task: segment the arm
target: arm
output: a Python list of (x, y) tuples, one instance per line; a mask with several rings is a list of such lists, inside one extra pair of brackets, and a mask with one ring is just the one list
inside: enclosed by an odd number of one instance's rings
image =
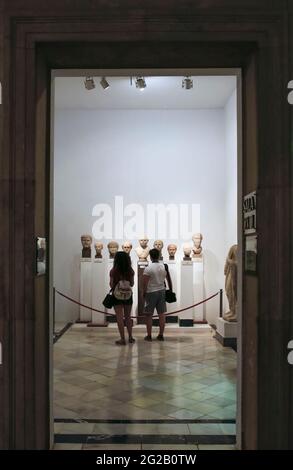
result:
[(167, 279), (168, 285), (170, 291), (172, 292), (173, 290), (171, 277), (169, 271), (167, 271), (167, 277), (166, 275)]
[(130, 282), (130, 286), (133, 287), (134, 285), (134, 272), (133, 275), (131, 277)]
[(114, 281), (113, 272), (111, 269), (110, 274), (110, 286), (112, 290), (114, 287)]
[(168, 285), (168, 287), (171, 292), (173, 291), (172, 282), (168, 266), (167, 264), (164, 264), (166, 273), (166, 278)]

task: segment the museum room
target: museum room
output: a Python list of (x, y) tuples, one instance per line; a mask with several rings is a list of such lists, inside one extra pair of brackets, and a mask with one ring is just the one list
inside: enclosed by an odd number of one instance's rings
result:
[[(54, 414), (55, 446), (81, 448), (88, 443), (101, 447), (141, 449), (172, 448), (234, 448), (236, 440), (237, 390), (237, 334), (242, 313), (236, 302), (241, 296), (241, 268), (237, 279), (237, 265), (241, 263), (238, 218), (241, 183), (241, 75), (238, 69), (56, 70), (52, 72), (51, 165), (51, 240), (50, 265), (54, 267), (51, 279), (54, 346)], [(105, 306), (105, 297), (111, 296), (110, 275), (117, 261), (116, 252), (127, 254), (132, 266), (131, 306), (118, 326), (115, 307)], [(162, 309), (154, 310), (150, 330), (146, 330), (147, 317), (144, 281), (150, 268), (157, 261), (166, 271), (166, 300), (163, 326), (160, 317)], [(151, 258), (153, 247), (158, 250), (158, 261)], [(98, 444), (101, 435), (108, 435), (102, 444)], [(169, 303), (167, 295), (170, 291), (175, 294)]]

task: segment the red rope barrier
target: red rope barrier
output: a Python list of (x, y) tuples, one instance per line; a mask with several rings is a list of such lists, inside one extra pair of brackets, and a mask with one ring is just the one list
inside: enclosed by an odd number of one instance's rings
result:
[[(116, 316), (116, 314), (110, 313), (96, 309), (94, 308), (81, 303), (73, 299), (62, 293), (56, 289), (55, 288), (56, 293), (57, 293), (61, 296), (74, 303), (87, 309), (106, 315)], [(215, 297), (220, 293), (218, 292), (213, 295), (193, 305), (171, 312), (166, 313), (165, 316), (167, 316), (182, 312), (188, 310), (204, 303), (210, 300)], [(136, 319), (146, 317), (149, 315), (140, 315), (138, 316), (131, 316), (131, 318)], [(152, 318), (154, 318), (158, 317), (158, 315), (153, 315)]]

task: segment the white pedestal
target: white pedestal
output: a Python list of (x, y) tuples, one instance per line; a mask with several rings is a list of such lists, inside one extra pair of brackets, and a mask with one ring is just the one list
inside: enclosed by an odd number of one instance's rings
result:
[[(132, 290), (133, 292), (133, 304), (131, 314), (132, 317), (138, 316), (137, 315), (138, 308), (137, 310), (138, 304), (138, 297), (137, 278), (138, 280), (137, 271), (137, 262), (133, 262), (132, 264), (132, 268), (134, 271), (134, 285)], [(133, 318), (133, 324), (136, 325), (137, 323), (137, 319), (135, 318)]]
[[(168, 265), (170, 276), (172, 281), (173, 289), (176, 295), (177, 301), (176, 303), (167, 303), (167, 313), (173, 311), (175, 311), (179, 309), (180, 301), (180, 265), (174, 260), (169, 260), (164, 263)], [(167, 287), (168, 289), (168, 285), (166, 282)], [(177, 314), (174, 316), (178, 316)]]
[(148, 266), (148, 262), (146, 261), (138, 261), (137, 266), (137, 290), (136, 288), (137, 294), (137, 314), (136, 312), (137, 319), (137, 323), (140, 324), (145, 323), (144, 310), (145, 300), (143, 296), (143, 282), (144, 276), (143, 278), (144, 269)]
[(235, 351), (237, 348), (237, 322), (230, 322), (226, 321), (222, 318), (218, 318), (217, 321), (217, 325), (216, 338), (223, 346), (232, 347)]
[(224, 338), (237, 338), (237, 322), (229, 322), (227, 321), (222, 318), (218, 318), (217, 321), (217, 332)]
[[(114, 259), (110, 259), (110, 258), (106, 260), (105, 261), (104, 277), (105, 281), (105, 297), (110, 290), (110, 272), (113, 267), (114, 261)], [(105, 307), (105, 312), (108, 313), (114, 314), (115, 313), (113, 308), (111, 309), (106, 309)]]
[[(197, 303), (204, 300), (204, 267), (203, 258), (193, 259), (193, 304)], [(194, 322), (202, 322), (205, 320), (204, 315), (204, 303), (194, 308)]]
[[(92, 307), (106, 312), (106, 310), (102, 303), (108, 291), (105, 284), (105, 260), (97, 258), (93, 261), (92, 270), (92, 301), (91, 303)], [(105, 315), (97, 312), (92, 311), (92, 325), (105, 325)]]
[[(193, 261), (181, 261), (180, 289), (180, 308), (184, 308), (189, 306), (193, 304)], [(180, 320), (193, 320), (193, 309), (189, 309), (185, 311), (178, 314)]]
[[(92, 285), (92, 262), (91, 258), (81, 258), (80, 263), (80, 303), (84, 304), (91, 307), (92, 295), (91, 297)], [(86, 322), (91, 321), (91, 310), (80, 306), (80, 322)]]

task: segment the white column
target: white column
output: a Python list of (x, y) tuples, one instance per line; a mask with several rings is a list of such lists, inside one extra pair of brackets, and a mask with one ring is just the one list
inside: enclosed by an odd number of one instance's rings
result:
[[(114, 261), (115, 260), (110, 258), (105, 260), (105, 268), (104, 272), (105, 286), (105, 296), (110, 290), (110, 272), (113, 267)], [(113, 308), (111, 309), (105, 309), (105, 312), (108, 313), (114, 314), (115, 313)]]
[[(105, 262), (102, 258), (94, 259), (92, 269), (92, 304), (91, 302), (92, 307), (106, 312), (106, 310), (102, 303), (108, 291), (108, 285), (106, 289), (105, 280)], [(92, 325), (105, 325), (105, 315), (97, 312), (92, 311)]]
[[(92, 295), (91, 297), (92, 283), (92, 262), (91, 258), (81, 258), (80, 263), (80, 303), (84, 304), (91, 307)], [(91, 310), (80, 306), (80, 322), (91, 322)]]
[(170, 275), (172, 282), (173, 290), (176, 294), (177, 302), (171, 303), (167, 303), (167, 313), (173, 311), (178, 310), (180, 305), (180, 263), (179, 263), (174, 260), (169, 260), (165, 262), (168, 266)]
[[(180, 304), (180, 308), (184, 308), (193, 304), (193, 261), (181, 261), (181, 272), (180, 289), (181, 293), (180, 300), (181, 300)], [(193, 320), (193, 309), (189, 309), (180, 313), (179, 316), (180, 319), (186, 319)]]
[[(193, 304), (204, 300), (204, 266), (203, 257), (197, 259), (193, 259)], [(194, 318), (195, 322), (204, 322), (204, 303), (194, 308)]]
[[(135, 273), (134, 276), (134, 285), (132, 291), (133, 289), (133, 305), (131, 313), (131, 316), (137, 316), (138, 298), (138, 288), (137, 284), (138, 280), (137, 271), (137, 262), (135, 261), (136, 262), (132, 262), (132, 267)], [(137, 324), (137, 319), (133, 319), (134, 324)]]

